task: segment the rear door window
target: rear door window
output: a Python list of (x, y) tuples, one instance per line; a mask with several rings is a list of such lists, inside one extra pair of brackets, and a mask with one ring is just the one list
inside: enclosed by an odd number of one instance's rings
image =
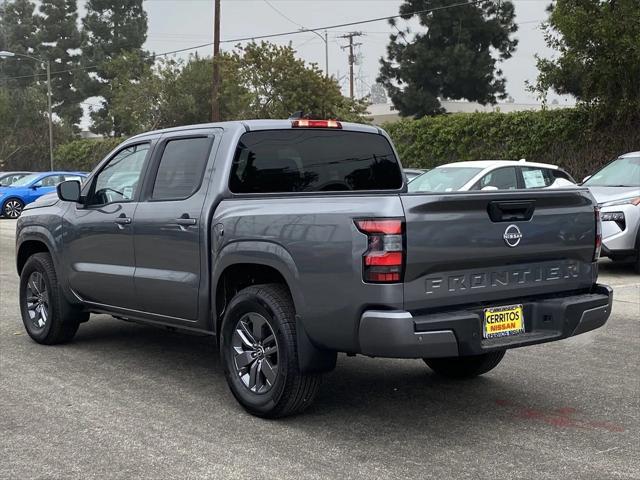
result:
[(550, 186), (554, 182), (555, 178), (548, 169), (536, 167), (521, 167), (521, 171), (525, 188), (528, 189), (542, 188)]
[(229, 184), (230, 190), (235, 193), (267, 193), (360, 191), (375, 190), (395, 190), (401, 188), (403, 181), (402, 173), (391, 146), (383, 135), (358, 132), (303, 129), (248, 132), (241, 137), (234, 157)]
[(152, 200), (177, 200), (189, 198), (198, 188), (201, 184), (212, 141), (210, 137), (196, 137), (171, 140), (167, 142), (163, 152), (153, 188)]

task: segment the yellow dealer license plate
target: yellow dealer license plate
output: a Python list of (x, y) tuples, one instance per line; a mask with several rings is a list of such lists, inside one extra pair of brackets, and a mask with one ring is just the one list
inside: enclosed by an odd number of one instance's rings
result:
[(525, 326), (524, 322), (523, 309), (522, 305), (509, 305), (511, 306), (494, 307), (484, 309), (484, 317), (483, 332), (484, 338), (488, 339), (501, 337), (519, 334), (525, 332)]

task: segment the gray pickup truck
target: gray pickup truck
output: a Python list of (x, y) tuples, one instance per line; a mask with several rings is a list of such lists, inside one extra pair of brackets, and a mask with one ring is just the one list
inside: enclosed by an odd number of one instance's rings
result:
[(421, 359), (437, 374), (455, 378), (481, 375), (499, 364), (507, 349), (562, 339), (601, 327), (612, 312), (612, 289), (596, 282), (601, 218), (587, 189), (472, 192), (408, 193), (398, 158), (385, 131), (372, 126), (317, 120), (269, 121), (255, 120), (183, 127), (147, 133), (129, 139), (105, 158), (82, 185), (74, 180), (58, 185), (57, 197), (45, 197), (26, 207), (17, 224), (16, 248), (22, 320), (29, 335), (40, 344), (68, 342), (91, 313), (109, 314), (116, 318), (216, 336), (227, 381), (234, 396), (253, 415), (276, 418), (298, 412), (310, 404), (318, 391), (321, 375), (335, 368), (337, 352), (370, 356)]

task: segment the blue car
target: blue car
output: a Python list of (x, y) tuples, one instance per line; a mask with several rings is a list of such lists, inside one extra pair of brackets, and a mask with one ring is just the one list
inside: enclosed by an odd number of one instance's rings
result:
[(19, 217), (24, 206), (34, 201), (42, 196), (55, 191), (56, 186), (63, 181), (70, 180), (77, 180), (82, 181), (87, 174), (80, 172), (42, 172), (28, 175), (16, 181), (10, 186), (4, 187), (0, 187), (0, 197), (1, 213), (6, 217), (15, 219)]

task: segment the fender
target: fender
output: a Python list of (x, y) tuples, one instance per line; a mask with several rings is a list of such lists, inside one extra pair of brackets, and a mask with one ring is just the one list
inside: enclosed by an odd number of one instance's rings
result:
[[(337, 356), (336, 352), (318, 348), (308, 336), (304, 324), (304, 315), (300, 314), (305, 311), (305, 299), (298, 287), (299, 273), (291, 254), (278, 243), (267, 241), (249, 241), (239, 240), (230, 242), (222, 247), (217, 254), (212, 254), (212, 299), (215, 298), (215, 288), (222, 273), (229, 266), (241, 263), (253, 263), (271, 267), (280, 273), (287, 283), (292, 296), (296, 313), (296, 328), (298, 351), (298, 360), (300, 371), (307, 373), (319, 373), (331, 371), (335, 368)], [(215, 301), (212, 301), (213, 318), (218, 317), (215, 308)]]
[(15, 252), (16, 256), (16, 269), (19, 270), (18, 261), (18, 254), (22, 245), (27, 241), (37, 241), (42, 243), (47, 247), (50, 252), (56, 268), (56, 274), (59, 270), (59, 251), (56, 247), (56, 242), (51, 232), (43, 226), (35, 224), (36, 225), (27, 225), (21, 228), (16, 239), (16, 248)]
[(42, 243), (46, 246), (50, 253), (54, 264), (59, 285), (62, 287), (62, 291), (67, 301), (73, 304), (78, 304), (78, 298), (71, 292), (66, 276), (66, 272), (61, 263), (62, 259), (60, 250), (58, 247), (59, 243), (49, 229), (39, 224), (28, 224), (21, 227), (18, 235), (16, 239), (16, 247), (15, 251), (16, 259), (16, 271), (18, 271), (18, 253), (22, 245), (28, 241), (37, 241)]

